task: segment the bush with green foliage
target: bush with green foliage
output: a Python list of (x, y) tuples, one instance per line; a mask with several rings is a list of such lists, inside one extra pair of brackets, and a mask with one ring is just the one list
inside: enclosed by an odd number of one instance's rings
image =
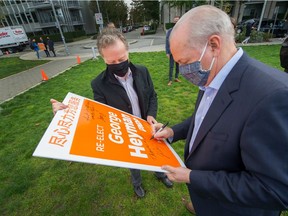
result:
[(148, 30), (146, 31), (142, 31), (141, 35), (146, 35), (155, 34), (156, 32), (156, 30)]
[(176, 24), (174, 23), (165, 23), (165, 29), (167, 29), (167, 30), (171, 28)]
[[(272, 39), (272, 35), (269, 33), (253, 30), (251, 32), (249, 43), (255, 43), (268, 42), (271, 37)], [(237, 43), (240, 43), (247, 37), (245, 36), (246, 32), (246, 28), (244, 28), (242, 32), (238, 34), (237, 34), (235, 39)]]
[[(150, 26), (152, 27), (149, 29), (154, 30), (156, 31), (158, 27), (158, 24), (155, 22), (153, 22)], [(155, 31), (155, 33), (156, 33), (156, 32)]]

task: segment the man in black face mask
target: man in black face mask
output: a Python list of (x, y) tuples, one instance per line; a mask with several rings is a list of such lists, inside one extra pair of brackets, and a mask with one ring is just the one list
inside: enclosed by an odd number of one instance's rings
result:
[[(146, 67), (132, 64), (128, 59), (128, 44), (124, 36), (114, 28), (105, 28), (97, 39), (97, 47), (107, 66), (105, 70), (94, 79), (91, 83), (94, 96), (94, 100), (103, 103), (147, 120), (150, 125), (157, 123), (156, 119), (157, 109), (157, 95), (154, 89), (153, 83)], [(130, 169), (134, 191), (138, 197), (145, 197), (145, 192), (142, 187), (142, 183), (140, 170)], [(156, 177), (164, 183), (166, 187), (171, 188), (174, 184), (167, 178), (166, 174), (155, 172)], [(54, 112), (67, 107), (65, 105), (51, 98)]]

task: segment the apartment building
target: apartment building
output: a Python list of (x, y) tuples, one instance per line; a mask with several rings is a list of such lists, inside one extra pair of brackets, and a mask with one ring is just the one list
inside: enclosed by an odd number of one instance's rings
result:
[[(263, 19), (274, 19), (277, 15), (277, 19), (288, 19), (288, 1), (279, 0), (274, 1), (260, 0), (252, 1), (254, 0), (247, 0), (225, 1), (207, 0), (207, 4), (213, 5), (223, 9), (232, 17), (236, 19), (238, 23), (246, 19), (256, 18), (259, 19), (262, 13), (264, 7)], [(164, 23), (172, 22), (175, 15), (182, 15), (191, 8), (185, 8), (185, 6), (179, 7), (170, 7), (173, 5), (173, 1), (161, 1), (160, 11), (161, 13), (161, 22)]]
[[(23, 26), (27, 34), (28, 33), (33, 34), (37, 33), (42, 34), (54, 34), (59, 33), (57, 23), (59, 23), (63, 32), (69, 32), (80, 31), (84, 30), (88, 34), (92, 34), (96, 32), (96, 25), (94, 17), (92, 11), (89, 10), (89, 1), (73, 0), (26, 0), (0, 0), (0, 19), (0, 25), (4, 26), (8, 26), (19, 25)], [(57, 16), (58, 22), (56, 20), (55, 16)]]

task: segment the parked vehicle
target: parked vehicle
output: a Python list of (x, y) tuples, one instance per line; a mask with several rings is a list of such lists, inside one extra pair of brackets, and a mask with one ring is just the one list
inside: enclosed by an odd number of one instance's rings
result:
[(122, 28), (122, 32), (125, 33), (129, 32), (128, 31), (128, 26), (127, 28), (126, 26)]
[(249, 20), (244, 20), (241, 22), (237, 24), (236, 29), (237, 33), (241, 33), (244, 29), (248, 23), (252, 23), (252, 28), (253, 26), (253, 25), (255, 22), (255, 20), (253, 19), (247, 19)]
[[(285, 31), (283, 28), (284, 21), (276, 19), (276, 21), (273, 19), (263, 19), (261, 23), (261, 27), (260, 27), (259, 31), (264, 32), (268, 32), (274, 35), (276, 36), (274, 37), (283, 37), (285, 33)], [(237, 25), (237, 33), (241, 33), (248, 22), (252, 23), (252, 29), (258, 30), (259, 20), (260, 19), (247, 19), (249, 20), (244, 20), (244, 21)]]
[(27, 35), (26, 34), (22, 26), (8, 26), (10, 27), (6, 27), (0, 28), (0, 50), (4, 53), (8, 53), (6, 52), (12, 53), (17, 51), (21, 51), (25, 48), (27, 44), (29, 44)]
[(133, 30), (133, 26), (131, 25), (126, 28), (128, 28), (128, 32), (131, 32)]

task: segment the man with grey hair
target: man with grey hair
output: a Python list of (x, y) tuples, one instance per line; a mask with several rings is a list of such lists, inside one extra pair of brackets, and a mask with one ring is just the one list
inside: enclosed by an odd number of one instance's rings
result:
[[(128, 44), (123, 34), (114, 28), (105, 28), (97, 38), (97, 47), (106, 64), (106, 69), (93, 80), (92, 80), (91, 85), (94, 96), (94, 100), (108, 105), (147, 120), (150, 125), (157, 123), (156, 119), (157, 109), (157, 96), (150, 76), (147, 68), (143, 66), (133, 64), (129, 61)], [(140, 170), (134, 169), (130, 169), (134, 191), (139, 198), (145, 197), (145, 192), (142, 186), (142, 182)], [(159, 172), (155, 172), (155, 175), (166, 187), (171, 188), (174, 184), (167, 178), (166, 174)], [(65, 105), (51, 98), (54, 113), (60, 109), (66, 108)]]
[[(181, 123), (170, 128), (167, 127), (153, 136), (157, 139), (168, 138), (172, 142), (182, 139), (186, 139), (184, 154), (185, 163), (188, 168), (165, 166), (161, 167), (168, 172), (169, 180), (186, 183), (197, 215), (212, 216), (221, 216), (225, 215), (234, 216), (255, 216), (279, 216), (281, 211), (288, 208), (288, 99), (288, 78), (287, 74), (266, 65), (248, 56), (241, 48), (237, 49), (234, 42), (234, 30), (230, 18), (226, 13), (215, 7), (206, 5), (193, 8), (180, 19), (173, 29), (170, 39), (171, 51), (175, 60), (179, 63), (180, 73), (189, 81), (195, 85), (199, 86), (199, 92), (194, 111), (191, 117)], [(158, 123), (153, 126), (155, 131), (163, 125)]]

